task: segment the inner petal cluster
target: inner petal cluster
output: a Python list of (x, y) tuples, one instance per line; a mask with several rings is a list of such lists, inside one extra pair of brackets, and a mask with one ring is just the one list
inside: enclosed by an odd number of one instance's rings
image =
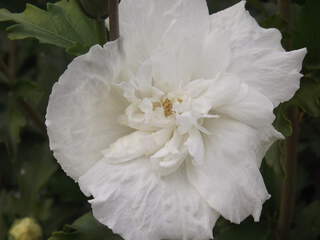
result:
[(206, 118), (214, 116), (209, 114), (210, 108), (203, 106), (204, 101), (201, 101), (201, 93), (194, 94), (192, 87), (188, 86), (178, 91), (166, 92), (153, 86), (148, 89), (141, 90), (127, 85), (123, 91), (130, 94), (124, 94), (129, 104), (119, 119), (120, 123), (132, 129), (132, 133), (119, 139), (107, 149), (104, 153), (107, 158), (120, 161), (144, 157), (150, 159), (153, 164), (155, 170), (162, 175), (166, 175), (178, 169), (187, 158), (201, 160), (203, 153), (200, 158), (194, 156), (194, 145), (200, 146), (200, 152), (203, 152), (202, 133), (209, 134), (203, 125)]

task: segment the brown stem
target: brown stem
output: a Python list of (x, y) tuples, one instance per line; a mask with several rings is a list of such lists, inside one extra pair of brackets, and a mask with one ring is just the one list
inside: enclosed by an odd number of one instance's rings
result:
[[(277, 230), (277, 236), (278, 240), (288, 240), (291, 225), (294, 214), (295, 202), (295, 193), (297, 165), (298, 155), (298, 147), (300, 132), (300, 121), (301, 121), (299, 108), (295, 107), (291, 107), (289, 110), (288, 116), (291, 121), (292, 125), (292, 136), (288, 137), (286, 141), (286, 157), (285, 161), (283, 165), (284, 166), (285, 178), (283, 179), (281, 196), (280, 209)], [(279, 0), (279, 8), (281, 17), (287, 22), (288, 26), (288, 32), (291, 28), (291, 0)], [(285, 46), (287, 50), (291, 49), (291, 41), (287, 41)]]
[(113, 41), (119, 38), (119, 13), (118, 4), (118, 0), (109, 0), (108, 3), (109, 15), (110, 33), (110, 40)]
[(300, 133), (300, 115), (299, 110), (294, 106), (289, 113), (289, 117), (292, 123), (293, 132), (292, 136), (288, 137), (286, 141), (286, 158), (284, 163), (285, 177), (282, 184), (281, 200), (280, 207), (280, 213), (278, 221), (278, 240), (285, 240), (289, 239), (289, 233), (294, 213), (295, 203), (295, 193), (297, 165), (298, 156), (297, 152)]
[(281, 17), (289, 24), (291, 23), (291, 0), (278, 0), (279, 9)]

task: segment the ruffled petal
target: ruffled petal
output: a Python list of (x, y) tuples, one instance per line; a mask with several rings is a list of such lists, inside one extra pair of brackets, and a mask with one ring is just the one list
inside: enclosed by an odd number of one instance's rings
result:
[(152, 132), (136, 131), (130, 134), (120, 138), (109, 146), (109, 148), (103, 151), (104, 156), (107, 161), (115, 163), (120, 163), (132, 160), (141, 157), (150, 155), (154, 153), (160, 149), (170, 138), (172, 134), (172, 129), (162, 129), (156, 132)]
[(91, 48), (88, 53), (73, 60), (65, 72), (54, 86), (49, 101), (46, 118), (46, 122), (50, 143), (50, 147), (53, 151), (56, 158), (67, 174), (76, 180), (98, 161), (102, 156), (101, 151), (106, 148), (113, 142), (120, 137), (129, 132), (129, 129), (118, 124), (118, 116), (124, 112), (126, 105), (124, 98), (119, 95), (117, 91), (111, 84), (113, 80), (117, 78), (121, 65), (121, 54), (119, 48), (119, 42), (108, 43), (104, 48), (97, 45)]
[(195, 58), (198, 60), (193, 62), (197, 67), (197, 71), (195, 71), (194, 76), (195, 79), (202, 79), (200, 78), (208, 79), (216, 77), (218, 74), (226, 72), (231, 60), (230, 37), (228, 32), (222, 29), (218, 28), (213, 28), (211, 27), (205, 37), (202, 43), (198, 46), (199, 50), (197, 57)]
[(187, 143), (185, 143), (192, 158), (193, 162), (193, 164), (197, 165), (201, 165), (203, 163), (204, 155), (204, 150), (205, 152), (204, 145), (202, 135), (200, 131), (198, 129), (194, 128), (189, 131), (189, 136), (186, 142)]
[(274, 107), (270, 100), (258, 91), (244, 83), (242, 83), (236, 75), (230, 74), (221, 74), (216, 77), (217, 78), (204, 80), (203, 79), (192, 81), (187, 85), (186, 89), (189, 94), (195, 98), (193, 102), (193, 109), (201, 114), (211, 113), (229, 117), (256, 128), (272, 124), (275, 118), (273, 111)]
[(188, 182), (184, 168), (182, 168), (173, 174), (164, 177), (160, 177), (152, 171), (152, 167), (149, 159), (142, 159), (121, 164), (115, 164), (111, 165), (103, 160), (99, 161), (92, 169), (79, 179), (79, 183), (82, 191), (94, 197), (91, 201), (94, 216), (102, 223), (111, 228), (114, 232), (119, 234), (127, 240), (150, 240), (173, 239), (192, 239), (207, 240), (212, 238), (212, 228), (219, 215), (213, 210), (209, 206), (200, 196)]
[(262, 205), (269, 197), (259, 170), (259, 165), (262, 158), (266, 151), (274, 141), (278, 138), (277, 133), (272, 127), (258, 130), (256, 130), (239, 122), (225, 118), (207, 120), (205, 126), (211, 133), (211, 135), (203, 136), (206, 151), (205, 156), (204, 163), (198, 166), (188, 162), (188, 174), (190, 182), (194, 185), (204, 199), (206, 199), (210, 206), (220, 213), (224, 217), (232, 222), (239, 223), (251, 214), (257, 222), (261, 214)]
[(120, 21), (121, 36), (126, 39), (125, 46), (126, 51), (129, 51), (129, 55), (138, 58), (134, 61), (129, 61), (138, 65), (139, 66), (145, 59), (149, 58), (155, 50), (159, 48), (161, 44), (176, 46), (178, 46), (177, 41), (182, 41), (183, 39), (194, 38), (199, 33), (204, 34), (203, 29), (209, 25), (209, 17), (207, 5), (205, 0), (164, 0), (160, 1), (154, 0), (127, 0), (120, 3), (119, 15), (121, 16)]
[[(306, 53), (306, 49), (302, 49), (289, 52), (285, 52), (281, 45), (281, 33), (276, 29), (264, 29), (259, 26), (255, 20), (245, 9), (245, 0), (225, 10), (211, 16), (211, 28), (218, 32), (218, 30), (227, 32), (229, 36), (229, 47), (231, 50), (231, 60), (226, 70), (228, 72), (237, 75), (241, 80), (257, 90), (270, 99), (275, 108), (281, 102), (289, 100), (294, 94), (299, 87), (299, 81), (302, 75), (299, 73), (302, 67), (302, 63)], [(220, 46), (220, 42), (215, 44)]]
[(269, 99), (259, 92), (243, 83), (239, 88), (239, 91), (233, 96), (234, 98), (233, 100), (226, 104), (213, 109), (214, 113), (232, 118), (250, 126), (256, 128), (262, 128), (273, 123), (275, 116), (273, 113), (273, 105)]
[(188, 153), (187, 149), (183, 146), (184, 140), (184, 136), (179, 134), (177, 131), (174, 131), (172, 138), (165, 144), (163, 148), (162, 148), (151, 156), (150, 155), (150, 160), (154, 170), (162, 176), (168, 175), (174, 172), (182, 165), (183, 161), (187, 158), (188, 154)]
[(186, 92), (192, 96), (195, 96), (193, 100), (193, 107), (197, 112), (204, 113), (208, 113), (211, 109), (213, 112), (216, 108), (220, 108), (231, 103), (235, 101), (235, 97), (238, 95), (241, 90), (241, 83), (238, 78), (234, 75), (230, 74), (221, 74), (216, 77), (212, 79), (204, 79), (195, 80), (191, 82), (186, 86)]
[[(163, 90), (176, 89), (191, 78), (192, 74), (197, 67), (193, 60), (199, 55), (199, 48), (202, 44), (202, 40), (208, 31), (209, 23), (209, 15), (206, 0), (128, 0), (120, 3), (120, 23), (121, 35), (124, 40), (124, 47), (125, 51), (128, 56), (128, 68), (134, 73), (138, 70), (139, 66), (150, 59), (152, 62), (154, 85)], [(138, 12), (142, 14), (135, 14)]]

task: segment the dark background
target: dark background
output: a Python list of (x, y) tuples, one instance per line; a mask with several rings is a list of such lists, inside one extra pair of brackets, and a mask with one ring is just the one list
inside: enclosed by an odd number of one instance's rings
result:
[[(113, 239), (118, 238), (95, 221), (90, 214), (83, 217), (74, 224), (66, 226), (90, 211), (90, 206), (74, 182), (66, 176), (56, 162), (48, 148), (48, 141), (44, 127), (45, 111), (52, 86), (57, 80), (73, 57), (66, 54), (64, 50), (54, 46), (42, 44), (30, 39), (15, 41), (8, 40), (5, 30), (10, 23), (0, 23), (0, 60), (7, 68), (0, 68), (0, 240), (9, 238), (8, 231), (16, 220), (26, 217), (32, 217), (38, 221), (44, 233), (43, 239), (49, 238), (54, 231), (64, 230), (53, 235), (52, 240), (85, 239)], [(308, 55), (305, 61), (303, 71), (306, 76), (302, 81), (316, 86), (299, 94), (306, 100), (300, 109), (301, 131), (298, 148), (299, 155), (295, 188), (296, 189), (294, 214), (289, 234), (290, 239), (320, 240), (320, 107), (319, 92), (312, 92), (319, 85), (320, 77), (320, 17), (320, 0), (297, 0), (292, 3), (292, 23), (290, 27), (279, 15), (278, 8), (275, 1), (250, 0), (246, 6), (263, 27), (276, 27), (283, 32), (285, 45), (293, 49), (308, 47)], [(264, 206), (261, 223), (253, 223), (251, 217), (240, 225), (233, 225), (220, 218), (214, 231), (217, 240), (251, 240), (275, 239), (280, 209), (281, 184), (286, 175), (282, 160), (286, 157), (281, 149), (284, 143), (278, 143), (269, 153), (261, 168), (268, 190), (273, 196)], [(26, 2), (45, 8), (45, 0), (0, 0), (0, 8), (6, 8), (14, 12), (20, 12), (24, 10)], [(211, 12), (218, 11), (239, 1), (235, 0), (207, 0)], [(280, 119), (278, 123), (282, 131), (286, 131), (286, 127), (290, 129), (286, 118)]]

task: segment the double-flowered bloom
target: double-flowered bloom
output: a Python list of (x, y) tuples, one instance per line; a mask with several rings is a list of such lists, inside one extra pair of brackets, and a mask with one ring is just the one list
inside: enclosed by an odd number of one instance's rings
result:
[(87, 54), (74, 59), (53, 89), (48, 108), (47, 123), (51, 149), (66, 173), (79, 183), (81, 189), (91, 200), (94, 216), (101, 222), (128, 240), (195, 239), (199, 240), (212, 238), (212, 228), (220, 215), (237, 224), (250, 215), (258, 222), (264, 201), (270, 197), (266, 189), (259, 170), (261, 162), (270, 145), (283, 136), (271, 126), (275, 118), (272, 110), (282, 102), (289, 100), (299, 87), (301, 64), (306, 53), (305, 49), (287, 52), (280, 46), (281, 34), (277, 29), (261, 29), (245, 9), (243, 1), (233, 7), (209, 16), (205, 0), (123, 0), (120, 5), (120, 20), (121, 38), (104, 46), (93, 46)]

